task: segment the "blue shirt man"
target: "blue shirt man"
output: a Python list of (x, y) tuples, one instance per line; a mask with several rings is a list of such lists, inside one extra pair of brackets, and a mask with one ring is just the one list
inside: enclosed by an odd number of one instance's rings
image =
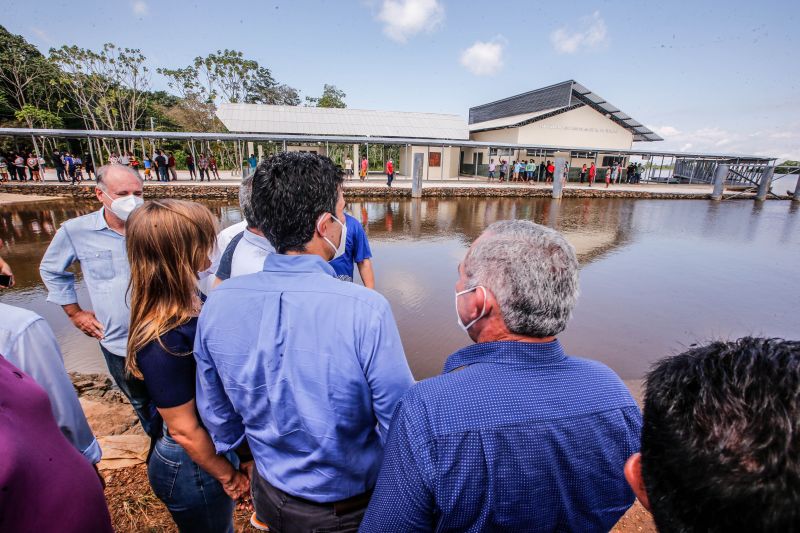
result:
[(41, 278), (48, 289), (47, 301), (63, 306), (78, 302), (75, 286), (75, 275), (66, 269), (79, 260), (84, 276), (84, 280), (96, 318), (102, 326), (101, 346), (116, 356), (125, 357), (130, 316), (129, 303), (126, 294), (130, 273), (124, 236), (110, 228), (104, 217), (104, 207), (97, 211), (64, 222), (55, 235), (43, 257), (40, 267)]
[(339, 278), (349, 282), (354, 280), (354, 262), (358, 265), (362, 279), (368, 288), (374, 288), (374, 275), (372, 271), (371, 259), (372, 255), (366, 233), (360, 221), (345, 212), (347, 230), (345, 251), (343, 255), (329, 262)]
[[(250, 476), (255, 513), (252, 519), (283, 531), (283, 524), (291, 524), (293, 531), (356, 529), (361, 520), (380, 467), (385, 437), (397, 403), (413, 382), (388, 300), (373, 290), (339, 280), (329, 262), (343, 246), (344, 204), (341, 173), (329, 158), (313, 154), (279, 153), (258, 166), (253, 178), (251, 203), (253, 224), (276, 249), (266, 256), (261, 272), (229, 278), (210, 293), (199, 318), (194, 353), (197, 364), (197, 408), (218, 452), (236, 449), (246, 437), (256, 465)], [(242, 468), (253, 468), (247, 460)]]
[(94, 465), (101, 460), (101, 450), (85, 416), (72, 383), (65, 369), (60, 349), (52, 330), (44, 319), (32, 311), (0, 303), (0, 314), (3, 318), (0, 322), (0, 354), (15, 366), (29, 375), (47, 392), (55, 420), (67, 440)]
[[(127, 257), (125, 239), (125, 221), (132, 210), (142, 203), (143, 185), (141, 177), (131, 168), (123, 165), (108, 165), (97, 170), (95, 196), (103, 206), (100, 210), (64, 222), (55, 235), (41, 261), (40, 274), (48, 290), (47, 300), (61, 306), (75, 326), (88, 336), (98, 339), (109, 371), (116, 384), (129, 400), (139, 418), (145, 432), (152, 432), (151, 422), (154, 411), (142, 381), (128, 376), (125, 371), (125, 361), (130, 313), (127, 288), (130, 277), (130, 268)], [(80, 308), (75, 287), (75, 275), (67, 269), (76, 261), (80, 263), (84, 282), (90, 296), (92, 311)]]
[[(571, 246), (553, 230), (525, 221), (504, 221), (493, 224), (474, 242), (460, 268), (455, 297), (458, 322), (476, 343), (449, 356), (442, 375), (416, 384), (404, 397), (393, 418), (381, 473), (360, 530), (365, 532), (456, 531), (608, 531), (635, 499), (625, 480), (622, 468), (630, 454), (638, 450), (641, 427), (640, 410), (619, 378), (601, 363), (567, 356), (554, 335), (564, 329), (578, 293), (578, 264)], [(527, 261), (517, 260), (525, 252)]]

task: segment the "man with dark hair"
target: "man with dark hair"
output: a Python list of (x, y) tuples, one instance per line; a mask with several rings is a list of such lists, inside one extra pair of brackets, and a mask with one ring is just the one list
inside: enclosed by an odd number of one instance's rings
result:
[(734, 342), (715, 342), (660, 361), (646, 377), (641, 453), (634, 454), (625, 465), (625, 476), (642, 504), (652, 511), (659, 532), (797, 531), (800, 524), (800, 342), (747, 337)]
[(254, 175), (251, 196), (252, 221), (277, 251), (267, 255), (261, 272), (231, 278), (211, 292), (199, 318), (194, 353), (197, 363), (197, 407), (219, 453), (236, 449), (246, 436), (256, 464), (242, 460), (250, 475), (255, 511), (250, 522), (261, 528), (264, 521), (277, 531), (353, 531), (358, 528), (377, 477), (391, 415), (400, 398), (413, 383), (390, 306), (384, 297), (375, 291), (337, 279), (329, 261), (344, 251), (342, 171), (327, 157), (304, 153), (280, 153), (259, 164)]

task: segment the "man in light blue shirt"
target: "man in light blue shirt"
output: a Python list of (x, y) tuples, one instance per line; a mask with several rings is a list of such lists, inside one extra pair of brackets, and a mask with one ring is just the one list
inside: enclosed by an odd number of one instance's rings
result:
[[(45, 253), (40, 266), (40, 275), (48, 290), (48, 301), (61, 305), (73, 324), (88, 336), (98, 339), (110, 373), (117, 385), (130, 401), (147, 433), (151, 433), (151, 419), (155, 413), (142, 381), (127, 376), (124, 369), (130, 314), (129, 302), (126, 295), (130, 274), (125, 242), (125, 221), (132, 210), (142, 203), (143, 184), (140, 177), (129, 167), (121, 165), (109, 165), (98, 169), (95, 193), (102, 206), (100, 210), (67, 221), (60, 227)], [(80, 262), (83, 278), (89, 294), (93, 311), (80, 308), (75, 288), (75, 275), (67, 270), (76, 261)]]
[(256, 519), (284, 532), (290, 523), (292, 531), (355, 529), (361, 521), (379, 470), (389, 422), (398, 400), (413, 383), (389, 303), (378, 293), (355, 284), (339, 281), (328, 261), (343, 251), (342, 229), (344, 204), (341, 173), (329, 158), (311, 154), (281, 153), (260, 164), (253, 180), (252, 205), (257, 226), (277, 250), (267, 256), (262, 272), (231, 278), (212, 291), (200, 315), (194, 351), (197, 362), (197, 407), (219, 453), (237, 448), (247, 438), (257, 468), (250, 473)]
[(0, 354), (15, 366), (29, 375), (47, 392), (55, 420), (66, 439), (94, 465), (101, 460), (101, 450), (86, 419), (72, 383), (65, 369), (61, 353), (55, 337), (47, 322), (40, 316), (32, 311), (0, 303)]

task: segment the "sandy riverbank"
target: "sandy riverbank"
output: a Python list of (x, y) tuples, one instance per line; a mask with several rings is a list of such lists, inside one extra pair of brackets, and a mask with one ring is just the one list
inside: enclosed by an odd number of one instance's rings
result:
[(19, 203), (28, 203), (55, 200), (62, 198), (61, 196), (42, 195), (30, 194), (22, 194), (16, 193), (0, 192), (0, 205)]

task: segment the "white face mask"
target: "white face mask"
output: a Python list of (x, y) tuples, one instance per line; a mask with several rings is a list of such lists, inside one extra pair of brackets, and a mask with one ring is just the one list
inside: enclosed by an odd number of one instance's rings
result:
[[(486, 309), (486, 289), (482, 286), (477, 286), (475, 287), (458, 292), (455, 293), (455, 305), (458, 325), (466, 332), (478, 321), (484, 317)], [(478, 288), (482, 289), (484, 293), (484, 300), (482, 310), (479, 316), (467, 324), (465, 325), (462, 320), (460, 314), (458, 310), (458, 296), (477, 290)]]
[(102, 191), (112, 202), (110, 208), (113, 214), (117, 216), (121, 221), (126, 221), (132, 211), (133, 211), (144, 203), (142, 198), (132, 194), (114, 199), (104, 191)]
[[(342, 256), (345, 252), (346, 242), (347, 229), (346, 224), (342, 223), (338, 218), (331, 214), (331, 218), (342, 226), (342, 230), (340, 240), (338, 247), (333, 244), (326, 236), (322, 235), (324, 240), (334, 249), (335, 255), (331, 260), (335, 259)], [(318, 231), (322, 234), (322, 232), (319, 228), (320, 219), (317, 224)]]

